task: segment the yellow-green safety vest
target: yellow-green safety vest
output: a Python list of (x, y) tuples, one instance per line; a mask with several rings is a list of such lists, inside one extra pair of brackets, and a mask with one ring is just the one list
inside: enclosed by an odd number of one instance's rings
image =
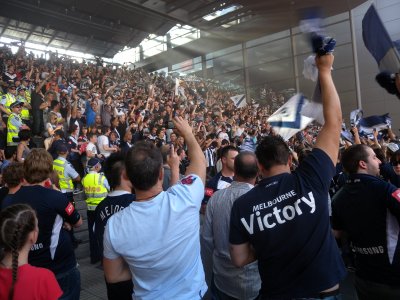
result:
[(8, 93), (4, 96), (6, 96), (6, 99), (5, 108), (7, 112), (11, 113), (10, 106), (12, 103), (16, 101), (16, 97), (13, 95)]
[[(28, 110), (24, 105), (21, 110), (21, 118), (24, 120), (29, 120), (30, 118), (29, 108)], [(25, 93), (25, 97), (17, 97), (17, 101), (18, 100), (21, 102), (30, 104), (30, 96), (29, 99), (27, 97)]]
[(17, 114), (13, 113), (12, 112), (9, 116), (7, 123), (7, 146), (14, 146), (18, 145), (18, 142), (14, 142), (13, 139), (18, 137), (18, 134), (20, 130), (18, 127), (13, 125), (11, 121), (15, 118), (19, 119), (19, 117)]
[(97, 173), (89, 173), (83, 178), (82, 183), (87, 198), (86, 201), (88, 210), (94, 211), (99, 203), (107, 196), (108, 192), (107, 188), (104, 185), (105, 180), (105, 176), (101, 174)]
[(65, 177), (65, 165), (67, 162), (60, 159), (55, 159), (53, 162), (53, 170), (57, 173), (59, 180), (59, 185), (61, 189), (66, 190), (73, 190), (73, 182), (71, 178), (69, 178)]

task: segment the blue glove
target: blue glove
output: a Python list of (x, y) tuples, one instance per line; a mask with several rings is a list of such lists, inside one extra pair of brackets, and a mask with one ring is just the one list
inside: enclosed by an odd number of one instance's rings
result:
[(336, 40), (331, 37), (319, 35), (314, 33), (311, 37), (311, 41), (313, 50), (313, 52), (320, 56), (333, 52), (336, 44)]

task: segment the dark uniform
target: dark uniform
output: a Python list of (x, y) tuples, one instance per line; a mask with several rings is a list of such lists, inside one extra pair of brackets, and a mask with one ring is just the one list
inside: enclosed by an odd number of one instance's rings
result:
[(234, 202), (231, 213), (230, 234), (230, 243), (236, 245), (249, 242), (255, 249), (262, 284), (260, 294), (262, 299), (324, 298), (320, 292), (333, 287), (345, 277), (346, 271), (334, 238), (331, 231), (328, 206), (328, 192), (331, 180), (335, 173), (335, 169), (332, 162), (325, 152), (319, 149), (315, 149), (305, 159), (293, 173), (284, 173), (264, 179), (254, 188)]
[[(343, 188), (333, 198), (332, 209), (332, 227), (337, 230), (342, 230), (348, 234), (356, 259), (356, 278), (361, 278), (355, 283), (361, 299), (400, 299), (400, 252), (398, 240), (399, 236), (400, 204), (400, 190), (393, 185), (384, 181), (377, 177), (365, 174), (355, 174), (350, 176)], [(386, 285), (385, 289), (393, 291), (393, 297), (379, 293), (379, 289), (373, 289), (373, 283)], [(369, 282), (368, 297), (364, 298), (365, 292), (365, 281)], [(372, 294), (376, 290), (378, 294)]]

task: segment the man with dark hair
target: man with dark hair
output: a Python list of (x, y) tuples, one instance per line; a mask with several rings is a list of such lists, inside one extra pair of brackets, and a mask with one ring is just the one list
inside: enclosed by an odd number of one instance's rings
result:
[(71, 240), (66, 228), (77, 227), (81, 226), (82, 222), (82, 218), (65, 196), (61, 192), (45, 187), (52, 183), (49, 179), (53, 170), (53, 160), (50, 154), (44, 149), (33, 149), (24, 161), (23, 169), (24, 173), (24, 178), (28, 184), (20, 188), (11, 199), (4, 199), (2, 206), (4, 208), (17, 203), (24, 203), (28, 204), (37, 212), (39, 233), (37, 241), (31, 248), (29, 256), (29, 263), (34, 266), (48, 268), (54, 273), (59, 284), (64, 293), (60, 299), (65, 299), (78, 300), (80, 293), (80, 273), (77, 268), (77, 264)]
[(206, 206), (209, 199), (213, 194), (215, 192), (221, 189), (228, 188), (233, 180), (234, 172), (234, 162), (235, 158), (239, 153), (237, 148), (233, 146), (229, 145), (221, 148), (221, 158), (222, 168), (220, 172), (219, 172), (212, 178), (206, 183), (204, 198), (202, 202), (201, 213), (205, 215)]
[(230, 230), (231, 257), (234, 264), (239, 267), (244, 266), (258, 259), (258, 266), (262, 283), (260, 293), (260, 299), (293, 299), (304, 298), (333, 299), (339, 292), (339, 282), (344, 278), (346, 271), (330, 227), (328, 204), (328, 193), (331, 180), (335, 173), (335, 165), (337, 160), (342, 120), (340, 101), (333, 82), (331, 74), (333, 55), (316, 56), (316, 65), (318, 69), (325, 123), (318, 135), (314, 149), (292, 174), (290, 170), (292, 158), (289, 148), (282, 138), (274, 136), (266, 136), (257, 147), (256, 152), (260, 172), (263, 178), (256, 187), (238, 199), (233, 205), (231, 213)]
[[(124, 157), (126, 157), (120, 153), (114, 153), (109, 156), (104, 165), (104, 173), (108, 181), (110, 187), (110, 191), (105, 199), (98, 204), (95, 213), (95, 220), (94, 222), (95, 234), (101, 254), (103, 253), (103, 238), (104, 230), (108, 220), (111, 216), (127, 207), (134, 201), (135, 197), (132, 193), (132, 185), (126, 176)], [(106, 282), (107, 288), (108, 299), (131, 300), (132, 296), (133, 287), (131, 279), (114, 284)]]
[(11, 163), (16, 161), (16, 157), (17, 149), (14, 147), (7, 147), (4, 151), (4, 155), (5, 159), (0, 167), (0, 171), (3, 172), (4, 169), (11, 164)]
[[(153, 144), (149, 142), (138, 142), (129, 150), (126, 160), (126, 173), (136, 193), (136, 199), (131, 205), (109, 219), (104, 234), (104, 254), (103, 265), (107, 282), (116, 283), (132, 278), (135, 297), (142, 299), (202, 299), (207, 289), (200, 254), (199, 229), (199, 220), (198, 213), (203, 195), (206, 170), (205, 159), (200, 147), (195, 138), (187, 121), (179, 117), (174, 117), (174, 126), (186, 140), (191, 164), (187, 168), (186, 176), (179, 182), (164, 192), (162, 188), (163, 177), (162, 158), (160, 150)], [(178, 168), (179, 160), (174, 150), (171, 163)]]
[(358, 144), (350, 147), (342, 154), (342, 163), (345, 170), (349, 173), (349, 177), (342, 189), (334, 196), (332, 204), (332, 226), (337, 237), (341, 236), (342, 232), (346, 234), (351, 242), (355, 254), (356, 270), (355, 285), (359, 300), (383, 299), (388, 300), (400, 299), (400, 253), (398, 239), (399, 235), (400, 205), (400, 189), (393, 185), (379, 178), (379, 166), (381, 162), (369, 146)]
[(229, 253), (229, 224), (231, 208), (235, 200), (253, 188), (258, 174), (258, 170), (256, 157), (253, 152), (242, 151), (235, 157), (234, 166), (235, 175), (234, 180), (229, 187), (215, 192), (209, 200), (207, 206), (205, 219), (201, 236), (202, 242), (203, 257), (208, 261), (212, 261), (212, 275), (211, 291), (215, 299), (255, 299), (258, 295), (260, 289), (261, 283), (256, 261), (252, 262), (247, 265), (240, 268), (233, 265)]

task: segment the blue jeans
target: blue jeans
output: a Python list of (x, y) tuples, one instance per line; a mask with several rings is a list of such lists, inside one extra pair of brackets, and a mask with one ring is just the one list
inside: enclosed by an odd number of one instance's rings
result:
[(79, 300), (80, 296), (81, 281), (80, 274), (79, 270), (75, 266), (74, 268), (66, 272), (56, 275), (56, 278), (63, 292), (63, 294), (59, 300)]
[[(230, 296), (226, 294), (220, 290), (218, 288), (215, 284), (213, 279), (212, 278), (211, 287), (212, 300), (237, 300), (239, 299)], [(259, 296), (257, 296), (254, 300), (260, 299), (259, 298)]]

